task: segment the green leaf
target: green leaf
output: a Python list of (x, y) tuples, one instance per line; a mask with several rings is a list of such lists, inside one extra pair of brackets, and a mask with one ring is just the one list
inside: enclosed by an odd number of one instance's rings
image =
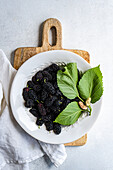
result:
[(91, 98), (91, 103), (94, 103), (99, 100), (103, 93), (103, 89), (102, 74), (100, 70), (99, 66), (94, 68), (88, 70), (88, 71), (85, 72), (80, 81), (78, 87), (79, 93), (81, 98), (84, 98), (82, 99), (87, 100), (90, 96)]
[(102, 72), (100, 70), (100, 64), (99, 66), (92, 68), (99, 78), (100, 81), (103, 87), (103, 83), (102, 78), (103, 80)]
[(58, 116), (55, 120), (54, 122), (64, 125), (71, 125), (75, 123), (78, 119), (81, 114), (81, 113), (83, 110), (79, 107), (77, 102), (72, 102), (69, 104), (68, 105)]
[(63, 73), (60, 69), (57, 73), (57, 83), (59, 88), (63, 94), (65, 96), (70, 99), (74, 99), (75, 97), (79, 96), (78, 91), (76, 87), (77, 82), (78, 80), (77, 67), (76, 63), (68, 63), (70, 64), (66, 64), (68, 65), (64, 67), (65, 69), (65, 70)]
[(75, 63), (68, 63), (66, 66), (70, 75), (73, 79), (75, 85), (76, 85), (78, 81), (78, 77), (77, 64)]

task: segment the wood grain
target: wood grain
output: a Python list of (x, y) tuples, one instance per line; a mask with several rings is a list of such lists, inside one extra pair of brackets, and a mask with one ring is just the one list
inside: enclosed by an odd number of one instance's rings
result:
[(86, 134), (80, 138), (79, 139), (74, 141), (74, 142), (63, 144), (66, 146), (81, 146), (85, 144), (86, 144), (87, 140), (87, 134)]
[[(53, 50), (64, 50), (68, 51), (73, 52), (79, 55), (83, 58), (89, 63), (90, 63), (90, 57), (88, 52), (83, 50), (67, 49), (63, 49), (62, 46), (62, 28), (61, 24), (58, 20), (54, 18), (49, 18), (51, 19), (48, 19), (44, 22), (43, 27), (42, 44), (42, 46), (40, 47), (23, 47), (16, 49), (14, 59), (14, 68), (17, 69), (27, 60), (33, 56), (41, 52), (43, 52)], [(87, 141), (87, 134), (84, 135), (84, 136), (77, 140), (73, 142), (64, 145), (67, 146), (77, 146), (84, 145)], [(56, 44), (53, 46), (52, 47), (49, 43), (49, 32), (52, 27), (54, 27), (56, 30)]]

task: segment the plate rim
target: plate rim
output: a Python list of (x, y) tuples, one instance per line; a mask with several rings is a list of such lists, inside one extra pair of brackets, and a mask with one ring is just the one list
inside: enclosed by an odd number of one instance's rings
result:
[[(49, 143), (52, 144), (64, 144), (72, 142), (78, 139), (78, 138), (75, 137), (75, 138), (68, 140), (65, 141), (67, 142), (60, 142), (56, 141), (56, 142), (45, 141), (38, 139), (37, 139), (38, 138), (34, 136), (36, 135), (31, 134), (28, 129), (23, 126), (22, 125), (22, 123), (18, 118), (14, 112), (15, 112), (14, 110), (12, 97), (11, 93), (12, 95), (13, 88), (15, 81), (17, 75), (18, 77), (19, 72), (23, 66), (27, 64), (25, 63), (31, 62), (29, 61), (33, 59), (33, 57), (37, 57), (35, 56), (45, 53), (43, 54), (47, 53), (56, 52), (60, 51), (59, 52), (63, 51), (63, 52), (71, 54), (69, 53), (71, 53), (79, 57), (80, 59), (81, 60), (82, 60), (87, 63), (90, 67), (91, 69), (91, 65), (83, 58), (77, 54), (69, 51), (63, 50), (50, 50), (52, 51), (47, 51), (39, 53), (33, 56), (23, 63), (19, 68), (15, 76), (11, 85), (10, 96), (10, 104), (12, 112), (13, 115), (18, 124), (21, 126), (21, 128), (31, 136), (34, 138), (43, 142)], [(98, 116), (97, 116), (95, 121), (94, 122), (91, 126), (89, 130), (88, 131), (83, 133), (80, 138), (86, 134), (88, 132), (89, 132), (94, 125), (97, 120), (100, 113), (101, 108), (102, 104), (102, 97), (100, 100), (100, 107), (98, 112)]]

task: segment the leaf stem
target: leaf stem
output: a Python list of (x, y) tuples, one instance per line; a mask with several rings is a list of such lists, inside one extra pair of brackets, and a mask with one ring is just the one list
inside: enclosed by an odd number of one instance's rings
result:
[(90, 111), (88, 111), (89, 113), (89, 115), (91, 115), (92, 109), (90, 105), (89, 107)]
[(81, 99), (79, 95), (78, 97), (83, 103), (84, 101), (82, 98)]

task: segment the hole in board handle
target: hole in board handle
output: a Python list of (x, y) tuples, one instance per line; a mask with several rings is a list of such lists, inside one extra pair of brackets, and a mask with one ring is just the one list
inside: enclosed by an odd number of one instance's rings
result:
[(53, 28), (52, 26), (49, 32), (49, 45), (51, 46), (55, 46), (56, 44), (56, 38), (57, 34), (56, 29), (53, 25)]

